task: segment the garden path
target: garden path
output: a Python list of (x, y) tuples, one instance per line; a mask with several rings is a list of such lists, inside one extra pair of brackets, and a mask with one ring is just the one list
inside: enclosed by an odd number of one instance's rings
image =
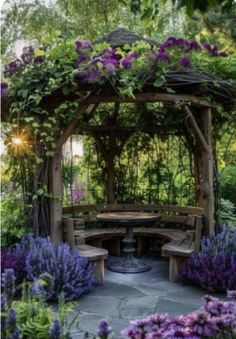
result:
[(203, 303), (202, 297), (208, 293), (194, 286), (171, 282), (168, 279), (168, 261), (148, 257), (144, 261), (152, 266), (152, 270), (143, 273), (133, 274), (125, 274), (117, 273), (106, 270), (105, 274), (106, 278), (104, 286), (99, 286), (87, 295), (83, 296), (79, 301), (73, 316), (79, 315), (79, 330), (75, 325), (72, 331), (73, 339), (83, 339), (86, 331), (90, 334), (88, 338), (92, 338), (97, 329), (99, 320), (104, 319), (108, 320), (114, 331), (116, 339), (121, 338), (120, 331), (124, 328), (128, 326), (130, 320), (143, 317), (155, 313), (168, 313), (171, 315), (179, 315), (188, 313), (198, 309)]

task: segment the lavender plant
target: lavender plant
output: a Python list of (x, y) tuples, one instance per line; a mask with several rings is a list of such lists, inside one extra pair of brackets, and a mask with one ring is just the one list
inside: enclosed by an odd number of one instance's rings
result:
[(47, 300), (56, 300), (63, 291), (65, 300), (72, 300), (76, 299), (83, 294), (87, 293), (92, 290), (94, 284), (93, 265), (85, 258), (79, 257), (79, 252), (70, 248), (68, 244), (64, 243), (58, 245), (54, 245), (49, 238), (38, 237), (34, 238), (32, 236), (22, 239), (22, 240), (18, 247), (24, 250), (28, 249), (28, 255), (26, 259), (26, 267), (28, 279), (33, 281), (39, 278), (43, 274), (47, 273), (51, 276), (53, 283), (53, 289), (47, 292)]
[(188, 260), (185, 268), (181, 273), (182, 280), (192, 281), (208, 291), (213, 292), (219, 292), (236, 288), (236, 230), (233, 228), (226, 227), (214, 237), (208, 238), (206, 237), (202, 239), (201, 246), (201, 251), (198, 253), (193, 253)]
[(4, 291), (4, 295), (7, 301), (8, 302), (10, 303), (13, 299), (15, 291), (15, 282), (16, 278), (14, 274), (14, 270), (12, 269), (5, 269), (3, 273), (2, 274), (2, 280), (1, 278), (2, 283), (2, 287)]
[(110, 327), (108, 322), (105, 320), (100, 320), (97, 333), (99, 338), (103, 339), (107, 339), (109, 336), (109, 335), (112, 331), (111, 327)]

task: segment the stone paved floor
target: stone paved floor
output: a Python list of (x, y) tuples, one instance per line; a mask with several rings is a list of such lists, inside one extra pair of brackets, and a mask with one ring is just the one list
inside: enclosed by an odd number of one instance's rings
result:
[(106, 280), (104, 286), (98, 286), (90, 293), (82, 297), (78, 302), (73, 317), (79, 315), (79, 330), (74, 325), (73, 332), (73, 339), (80, 339), (84, 338), (84, 332), (88, 331), (91, 336), (95, 333), (100, 319), (107, 319), (110, 323), (115, 333), (115, 338), (121, 338), (120, 331), (128, 325), (130, 320), (146, 316), (155, 313), (167, 313), (174, 315), (186, 314), (199, 308), (203, 303), (202, 298), (205, 292), (195, 287), (178, 283), (173, 283), (168, 280), (168, 261), (154, 258), (148, 258), (144, 260), (153, 267), (149, 272), (134, 274), (124, 274), (112, 272), (106, 269)]

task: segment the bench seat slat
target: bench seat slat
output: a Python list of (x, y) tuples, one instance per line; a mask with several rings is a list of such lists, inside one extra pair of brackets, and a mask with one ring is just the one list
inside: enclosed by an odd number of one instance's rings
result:
[(162, 246), (162, 255), (165, 256), (178, 256), (187, 257), (192, 253), (194, 252), (194, 242), (192, 242), (184, 240), (172, 240), (172, 241)]

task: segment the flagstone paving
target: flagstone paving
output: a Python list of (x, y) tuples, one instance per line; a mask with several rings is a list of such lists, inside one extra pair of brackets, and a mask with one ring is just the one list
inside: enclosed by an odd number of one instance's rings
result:
[(83, 296), (78, 302), (73, 317), (79, 316), (79, 326), (74, 325), (72, 332), (73, 339), (83, 339), (86, 331), (91, 339), (97, 330), (99, 319), (105, 319), (109, 321), (115, 333), (115, 338), (121, 338), (120, 331), (129, 324), (129, 320), (141, 318), (154, 313), (168, 313), (171, 315), (179, 315), (188, 313), (198, 309), (203, 303), (202, 298), (206, 292), (196, 287), (179, 283), (173, 283), (168, 280), (168, 261), (154, 258), (145, 258), (145, 261), (152, 266), (152, 271), (135, 274), (124, 274), (112, 272), (106, 269), (106, 276), (104, 286), (98, 286), (91, 292), (87, 295)]

